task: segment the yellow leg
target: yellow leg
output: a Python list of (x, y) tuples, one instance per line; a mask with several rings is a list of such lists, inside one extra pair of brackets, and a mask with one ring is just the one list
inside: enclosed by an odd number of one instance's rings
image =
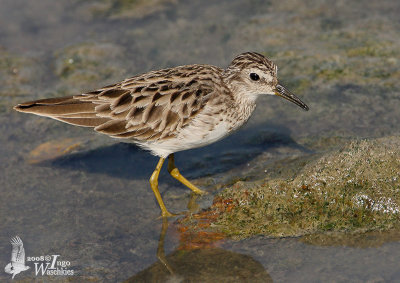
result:
[(158, 188), (158, 177), (163, 164), (165, 160), (165, 158), (160, 158), (155, 170), (152, 175), (150, 179), (150, 184), (156, 198), (161, 209), (162, 213), (162, 217), (169, 217), (174, 216), (174, 215), (167, 211), (166, 207), (163, 201), (159, 191)]
[(198, 194), (205, 194), (206, 192), (202, 190), (201, 190), (191, 183), (185, 178), (181, 175), (179, 171), (176, 167), (174, 163), (174, 155), (172, 154), (168, 156), (168, 171), (171, 175), (172, 176), (190, 189), (195, 193)]

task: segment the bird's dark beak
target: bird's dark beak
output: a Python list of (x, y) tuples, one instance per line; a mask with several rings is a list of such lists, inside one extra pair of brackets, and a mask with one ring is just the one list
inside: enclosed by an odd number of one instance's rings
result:
[(275, 91), (275, 95), (282, 97), (294, 103), (300, 107), (307, 111), (309, 110), (309, 107), (296, 96), (289, 91), (283, 86), (279, 84), (277, 84)]

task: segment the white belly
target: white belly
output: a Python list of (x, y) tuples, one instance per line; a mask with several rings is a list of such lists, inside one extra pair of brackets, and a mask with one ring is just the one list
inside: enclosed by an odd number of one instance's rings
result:
[(196, 119), (188, 126), (184, 128), (178, 133), (176, 137), (160, 141), (148, 143), (141, 144), (139, 145), (151, 151), (156, 155), (162, 157), (166, 157), (172, 153), (189, 149), (205, 146), (209, 144), (213, 143), (223, 138), (232, 132), (229, 131), (229, 126), (226, 122), (222, 121), (218, 123), (214, 121), (214, 124), (206, 123), (199, 119)]

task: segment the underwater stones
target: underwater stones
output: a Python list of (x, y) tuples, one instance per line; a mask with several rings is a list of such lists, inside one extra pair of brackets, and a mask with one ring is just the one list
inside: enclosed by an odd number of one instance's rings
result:
[(63, 81), (80, 92), (84, 89), (86, 89), (98, 87), (99, 82), (111, 82), (120, 78), (126, 76), (124, 67), (125, 63), (124, 53), (124, 49), (118, 45), (107, 43), (82, 43), (82, 44), (70, 46), (60, 51), (56, 52), (55, 69), (55, 74)]

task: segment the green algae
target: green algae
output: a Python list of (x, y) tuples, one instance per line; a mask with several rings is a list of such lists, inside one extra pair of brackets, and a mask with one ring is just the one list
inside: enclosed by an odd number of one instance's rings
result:
[(391, 42), (379, 42), (379, 44), (370, 44), (348, 49), (346, 53), (349, 57), (383, 57), (390, 57), (397, 56), (399, 52), (398, 51), (398, 47), (396, 46)]
[(7, 113), (12, 111), (11, 105), (13, 105), (23, 96), (25, 96), (33, 92), (32, 82), (41, 80), (43, 76), (43, 70), (41, 65), (33, 58), (26, 56), (22, 56), (6, 51), (0, 47), (0, 98), (1, 96), (0, 105), (0, 113)]
[[(316, 53), (311, 55), (299, 54), (292, 52), (283, 52), (275, 54), (276, 60), (278, 64), (286, 67), (281, 69), (281, 76), (291, 78), (288, 80), (299, 80), (299, 78), (306, 78), (315, 86), (320, 86), (327, 83), (331, 84), (338, 83), (356, 83), (360, 85), (368, 85), (372, 83), (382, 85), (388, 80), (398, 79), (397, 71), (399, 62), (395, 58), (399, 55), (393, 48), (384, 51), (382, 56), (367, 57), (367, 55), (361, 56), (355, 55), (356, 50), (368, 50), (369, 47), (355, 48), (357, 49), (342, 50), (336, 54), (326, 55), (322, 53)], [(302, 73), (297, 72), (300, 68)], [(301, 89), (302, 92), (307, 89)]]
[(349, 231), (356, 232), (372, 230), (387, 230), (398, 225), (400, 218), (400, 137), (392, 137), (373, 140), (355, 140), (340, 149), (323, 155), (306, 164), (295, 178), (279, 179), (266, 180), (262, 185), (238, 183), (220, 193), (219, 197), (223, 199), (229, 199), (234, 205), (219, 216), (213, 227), (233, 237), (243, 238), (259, 234), (275, 237), (290, 236), (296, 236), (333, 231)]
[(120, 80), (125, 74), (126, 70), (123, 66), (124, 59), (124, 49), (115, 44), (107, 43), (84, 43), (76, 45), (70, 46), (55, 53), (55, 73), (61, 80), (78, 88), (99, 87), (99, 82), (106, 81)]
[(101, 1), (96, 1), (95, 5), (92, 9), (92, 14), (97, 17), (104, 17), (112, 19), (137, 18), (142, 18), (163, 10), (168, 4), (176, 3), (176, 0), (152, 0), (148, 1), (142, 0), (103, 0)]
[(13, 96), (28, 92), (29, 84), (43, 72), (37, 67), (37, 62), (33, 59), (28, 57), (20, 56), (11, 53), (6, 51), (7, 50), (0, 49), (0, 83), (2, 87), (0, 89), (0, 96)]
[(364, 248), (379, 247), (387, 243), (392, 242), (396, 242), (400, 240), (400, 232), (397, 228), (385, 231), (370, 231), (363, 233), (347, 233), (333, 232), (307, 235), (301, 238), (300, 241), (309, 244), (316, 246), (343, 246), (360, 248)]

